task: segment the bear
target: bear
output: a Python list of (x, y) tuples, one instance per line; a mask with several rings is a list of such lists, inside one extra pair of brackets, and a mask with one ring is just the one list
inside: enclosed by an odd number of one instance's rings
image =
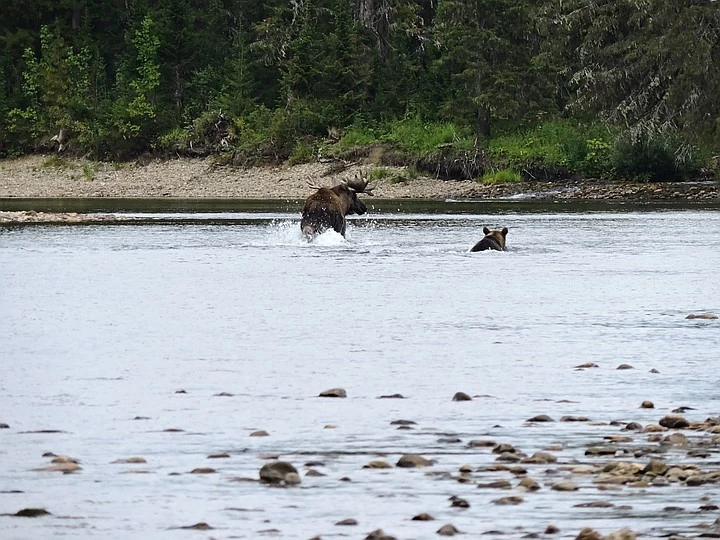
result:
[(506, 251), (506, 237), (509, 229), (506, 227), (501, 230), (491, 230), (487, 227), (483, 227), (483, 232), (485, 236), (471, 248), (470, 252), (475, 252), (487, 250), (491, 250)]

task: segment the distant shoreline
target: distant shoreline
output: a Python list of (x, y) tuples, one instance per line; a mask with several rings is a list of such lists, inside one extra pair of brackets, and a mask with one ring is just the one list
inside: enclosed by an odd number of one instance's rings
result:
[[(39, 154), (20, 158), (0, 160), (0, 199), (99, 198), (272, 199), (303, 199), (313, 192), (309, 184), (332, 185), (374, 166), (359, 164), (338, 167), (338, 163), (309, 163), (290, 167), (274, 166), (243, 168), (216, 165), (212, 159), (186, 158), (152, 161), (146, 164), (96, 162), (82, 159), (66, 158), (59, 160)], [(420, 176), (398, 181), (405, 171), (399, 167), (382, 167), (390, 172), (387, 176), (372, 182), (374, 196), (379, 199), (476, 200), (497, 200), (525, 196), (535, 201), (617, 201), (640, 202), (720, 202), (720, 182), (609, 182), (594, 180), (538, 181), (496, 185), (486, 185), (468, 180), (456, 181)], [(26, 212), (22, 217), (24, 221), (59, 220), (41, 212), (34, 214)], [(67, 214), (62, 221), (86, 221), (82, 217)], [(0, 221), (16, 221), (5, 212)]]

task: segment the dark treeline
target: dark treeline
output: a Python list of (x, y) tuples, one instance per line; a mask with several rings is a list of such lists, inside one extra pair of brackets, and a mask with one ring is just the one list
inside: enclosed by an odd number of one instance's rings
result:
[(416, 130), (429, 126), (453, 126), (449, 144), (463, 140), (455, 151), (487, 150), (495, 140), (512, 155), (508, 137), (550, 125), (583, 126), (584, 163), (610, 145), (639, 149), (644, 158), (693, 161), (707, 167), (720, 145), (720, 2), (705, 0), (322, 0), (4, 0), (0, 29), (0, 157), (54, 148), (98, 158), (125, 159), (147, 152), (226, 152), (236, 161), (301, 158), (318, 152), (317, 140), (332, 141), (352, 132), (388, 140), (389, 126), (411, 121)]

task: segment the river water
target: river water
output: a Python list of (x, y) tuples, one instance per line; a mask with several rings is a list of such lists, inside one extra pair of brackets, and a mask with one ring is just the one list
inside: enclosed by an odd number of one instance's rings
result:
[[(677, 485), (600, 491), (589, 477), (573, 492), (552, 491), (549, 486), (568, 475), (563, 465), (600, 462), (584, 455), (586, 446), (623, 431), (610, 421), (654, 423), (677, 406), (694, 407), (684, 415), (694, 421), (720, 413), (719, 359), (720, 325), (717, 320), (687, 320), (688, 313), (720, 312), (720, 211), (697, 208), (561, 209), (542, 206), (387, 202), (350, 222), (346, 240), (330, 231), (309, 245), (300, 235), (299, 214), (294, 206), (194, 212), (125, 212), (138, 223), (67, 226), (33, 225), (0, 228), (0, 421), (10, 427), (0, 430), (0, 527), (2, 539), (76, 538), (363, 538), (377, 527), (400, 539), (433, 538), (440, 525), (452, 523), (468, 538), (513, 538), (544, 531), (551, 522), (561, 530), (554, 538), (573, 538), (587, 525), (605, 534), (627, 526), (645, 537), (698, 533), (697, 526), (719, 516), (698, 509), (720, 501), (712, 488)], [(491, 448), (467, 446), (473, 438), (512, 443), (528, 454), (551, 447), (559, 463), (526, 467), (543, 488), (533, 494), (476, 487), (496, 479), (519, 480), (506, 471), (476, 473), (471, 482), (457, 482), (458, 468), (465, 463), (476, 469), (496, 464)], [(295, 488), (266, 487), (254, 481), (271, 454), (297, 466), (303, 483)], [(484, 227), (509, 227), (507, 252), (468, 253)], [(418, 453), (436, 463), (425, 469), (367, 469), (362, 466), (378, 458), (392, 465), (405, 453)], [(51, 464), (45, 452), (73, 456), (82, 468), (73, 474), (33, 470)], [(45, 507), (52, 515), (33, 519), (8, 516), (25, 507)], [(500, 507), (492, 501), (513, 493), (523, 496), (522, 504)], [(345, 399), (319, 398), (318, 393), (338, 386), (348, 391)], [(611, 500), (613, 508), (577, 508), (576, 503)], [(720, 469), (716, 446), (701, 467)], [(587, 416), (591, 422), (558, 422), (565, 415)], [(452, 495), (468, 500), (470, 508), (451, 507)], [(537, 414), (548, 414), (555, 422), (527, 423)], [(183, 529), (200, 521), (214, 527), (207, 531)], [(112, 463), (129, 457), (144, 457), (145, 464)], [(452, 401), (458, 390), (473, 396), (472, 401)], [(390, 422), (401, 419), (416, 422), (405, 430)], [(347, 517), (357, 520), (355, 527), (334, 525)], [(410, 520), (425, 511), (436, 521)], [(655, 409), (639, 409), (642, 400), (653, 400)], [(398, 392), (405, 399), (377, 399)], [(635, 433), (636, 444), (643, 444), (647, 435)], [(688, 460), (681, 451), (667, 460)], [(305, 476), (310, 467), (325, 476)], [(587, 361), (598, 368), (574, 369)], [(204, 466), (215, 473), (191, 473)], [(269, 436), (249, 436), (260, 429)]]

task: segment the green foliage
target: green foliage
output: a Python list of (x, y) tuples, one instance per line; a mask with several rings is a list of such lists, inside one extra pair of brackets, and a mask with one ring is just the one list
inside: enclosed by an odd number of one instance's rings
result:
[(84, 163), (82, 168), (83, 176), (86, 181), (93, 181), (97, 170), (96, 166), (88, 163)]
[(480, 182), (484, 184), (503, 184), (518, 183), (522, 181), (522, 176), (516, 171), (509, 169), (499, 169), (501, 170), (487, 172), (480, 178)]
[[(221, 153), (228, 162), (305, 161), (317, 155), (368, 156), (381, 163), (413, 163), (424, 170), (476, 176), (490, 165), (483, 150), (487, 144), (498, 168), (546, 168), (599, 177), (615, 175), (661, 178), (670, 174), (670, 159), (678, 176), (688, 175), (720, 153), (720, 22), (714, 2), (630, 0), (443, 0), (438, 2), (410, 0), (305, 0), (301, 2), (238, 0), (43, 1), (37, 5), (5, 0), (0, 25), (0, 157), (56, 148), (49, 139), (64, 129), (67, 152), (106, 158), (129, 158), (148, 151)], [(554, 121), (565, 113), (584, 119)], [(336, 143), (328, 134), (336, 131), (343, 135)], [(615, 137), (626, 131), (623, 141), (616, 146)]]
[(606, 174), (612, 169), (612, 158), (613, 138), (611, 133), (600, 126), (593, 124), (587, 125), (568, 120), (545, 123), (530, 131), (496, 137), (490, 141), (489, 150), (497, 160), (506, 162), (510, 166), (519, 170), (524, 168), (540, 166), (552, 169), (560, 169), (591, 176)]
[(475, 142), (468, 128), (464, 129), (452, 123), (426, 123), (416, 116), (399, 122), (390, 124), (388, 132), (383, 141), (395, 143), (400, 149), (413, 155), (419, 156), (433, 152), (443, 145), (452, 145), (455, 150), (459, 152), (471, 148)]
[(46, 168), (72, 169), (73, 167), (72, 163), (68, 159), (61, 156), (55, 155), (51, 155), (43, 161), (42, 166)]
[(613, 156), (613, 166), (616, 173), (619, 177), (642, 181), (661, 181), (676, 180), (680, 178), (681, 172), (677, 165), (672, 152), (666, 144), (656, 139), (646, 142), (635, 142), (622, 139), (617, 142)]
[(582, 59), (582, 64), (575, 64), (571, 79), (575, 92), (570, 102), (575, 111), (589, 112), (615, 124), (625, 126), (633, 140), (647, 140), (680, 132), (691, 141), (711, 137), (718, 132), (720, 71), (717, 67), (720, 50), (720, 19), (717, 5), (712, 2), (679, 1), (674, 2), (623, 0), (608, 2), (597, 0), (556, 0), (549, 3), (551, 16), (559, 23), (557, 31), (567, 36), (575, 55)]

